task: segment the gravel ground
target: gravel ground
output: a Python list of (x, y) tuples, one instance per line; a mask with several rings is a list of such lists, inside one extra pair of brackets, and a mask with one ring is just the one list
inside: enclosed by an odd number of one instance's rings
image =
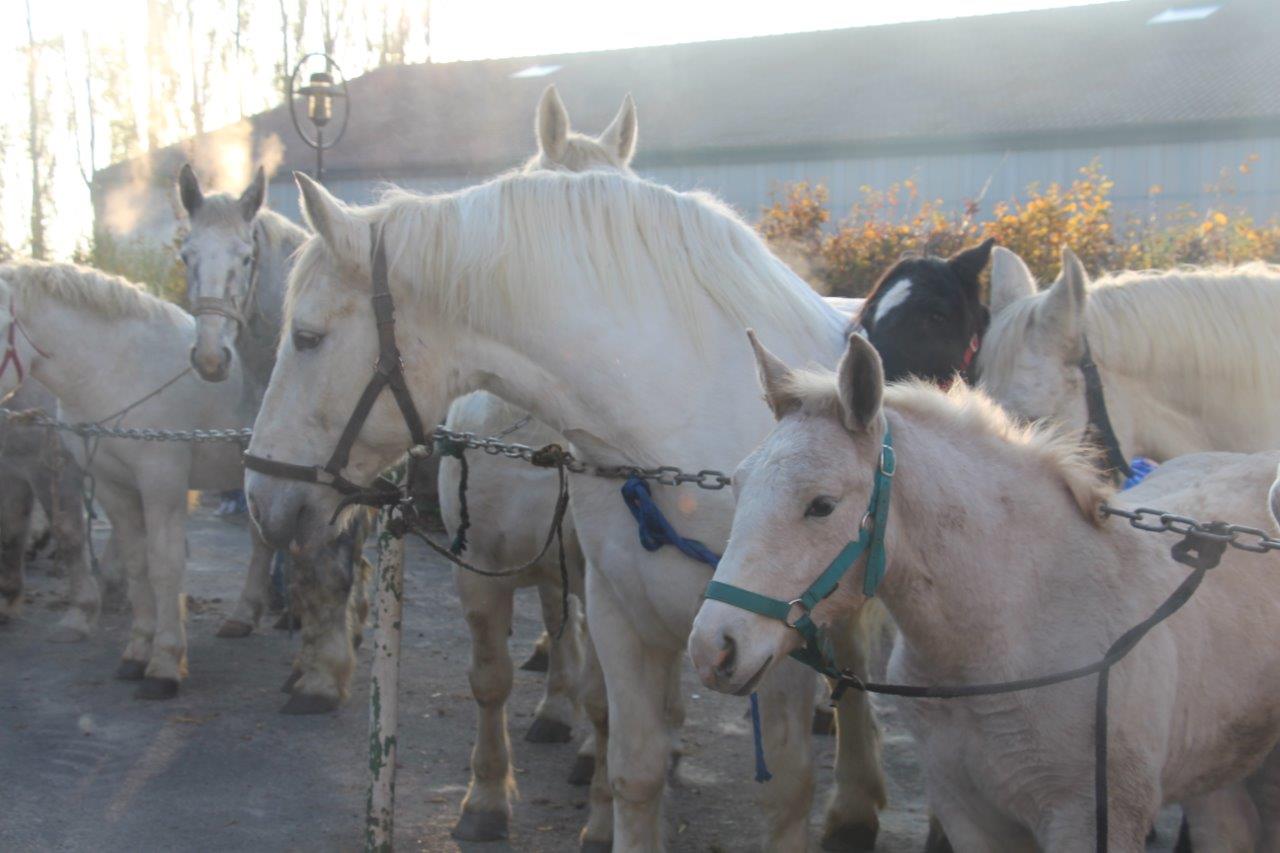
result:
[[(128, 626), (123, 613), (106, 614), (98, 634), (79, 645), (54, 645), (44, 639), (55, 624), (64, 584), (36, 568), (28, 574), (30, 594), (23, 617), (0, 631), (0, 850), (171, 851), (275, 850), (344, 851), (360, 849), (366, 779), (368, 643), (347, 704), (334, 714), (290, 718), (277, 713), (298, 638), (267, 628), (244, 640), (218, 640), (213, 633), (239, 591), (249, 547), (243, 526), (220, 520), (200, 508), (189, 523), (190, 676), (177, 700), (152, 704), (131, 699), (133, 685), (111, 678)], [(515, 806), (509, 843), (458, 845), (449, 835), (466, 787), (475, 716), (466, 677), (469, 641), (448, 570), (416, 542), (409, 550), (402, 677), (397, 846), (435, 851), (574, 850), (586, 803), (586, 790), (566, 784), (575, 746), (530, 744), (522, 740), (540, 693), (541, 675), (518, 671), (509, 709), (520, 797)], [(744, 700), (710, 694), (686, 671), (686, 754), (667, 796), (666, 817), (672, 850), (735, 851), (758, 849), (762, 832), (753, 807), (752, 754)], [(884, 853), (917, 853), (926, 832), (919, 767), (891, 708), (882, 708), (891, 804), (883, 819), (879, 848)], [(512, 649), (519, 663), (540, 631), (535, 594), (530, 590), (518, 599)], [(816, 738), (820, 793), (813, 817), (815, 843), (831, 773), (833, 738)], [(1172, 814), (1161, 820), (1161, 841), (1170, 839)]]

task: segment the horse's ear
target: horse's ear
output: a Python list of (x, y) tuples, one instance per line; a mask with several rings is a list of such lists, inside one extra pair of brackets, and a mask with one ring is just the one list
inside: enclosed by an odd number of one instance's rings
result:
[(852, 432), (866, 431), (875, 421), (881, 410), (884, 388), (884, 374), (881, 359), (872, 344), (861, 335), (849, 335), (845, 352), (837, 368), (837, 390), (841, 408), (842, 419), (846, 428)]
[(265, 199), (266, 183), (265, 171), (263, 167), (259, 166), (251, 183), (240, 196), (238, 203), (242, 214), (246, 222), (252, 221), (262, 206)]
[(791, 371), (789, 367), (769, 351), (760, 343), (752, 329), (748, 329), (747, 334), (756, 359), (759, 380), (764, 392), (764, 398), (777, 420), (799, 408), (801, 402), (792, 390), (790, 381)]
[(184, 163), (178, 177), (178, 187), (180, 200), (188, 215), (194, 215), (203, 203), (204, 197), (198, 179), (189, 163)]
[(565, 153), (570, 124), (568, 112), (553, 83), (544, 92), (538, 107), (535, 126), (537, 139), (540, 151), (548, 158), (554, 161), (560, 161)]
[(961, 251), (947, 260), (948, 265), (972, 296), (976, 297), (978, 290), (978, 278), (989, 261), (995, 242), (994, 238), (989, 238), (980, 244)]
[(615, 154), (620, 163), (628, 165), (634, 155), (638, 136), (638, 122), (635, 102), (629, 92), (624, 98), (618, 113), (610, 124), (602, 133), (598, 139), (601, 145)]
[(1009, 249), (997, 246), (993, 251), (990, 300), (990, 311), (993, 316), (998, 314), (1009, 305), (1018, 300), (1036, 294), (1036, 285), (1033, 275), (1021, 257)]
[(1042, 303), (1036, 310), (1036, 320), (1044, 327), (1060, 335), (1072, 353), (1079, 347), (1083, 334), (1083, 322), (1087, 296), (1087, 274), (1080, 260), (1071, 249), (1064, 247), (1062, 253), (1062, 270), (1059, 277), (1047, 292)]
[[(362, 224), (341, 201), (328, 192), (325, 188), (304, 173), (295, 171), (294, 177), (300, 191), (300, 208), (309, 227), (324, 240), (339, 258), (358, 263), (365, 263), (363, 258), (349, 257), (350, 253), (357, 252), (362, 245), (367, 252), (367, 227)], [(366, 235), (362, 241), (357, 235)]]

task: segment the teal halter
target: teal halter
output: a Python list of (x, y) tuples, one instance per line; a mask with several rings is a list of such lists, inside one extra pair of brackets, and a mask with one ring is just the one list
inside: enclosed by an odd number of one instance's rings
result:
[(704, 596), (752, 612), (779, 620), (802, 635), (806, 644), (790, 656), (828, 676), (838, 677), (838, 669), (810, 615), (817, 604), (832, 594), (844, 576), (865, 552), (867, 560), (862, 593), (873, 598), (884, 576), (886, 565), (884, 537), (888, 519), (891, 486), (896, 467), (896, 459), (887, 423), (881, 453), (867, 510), (862, 520), (857, 539), (849, 542), (810, 586), (797, 598), (787, 601), (772, 598), (732, 585), (713, 580), (707, 586)]

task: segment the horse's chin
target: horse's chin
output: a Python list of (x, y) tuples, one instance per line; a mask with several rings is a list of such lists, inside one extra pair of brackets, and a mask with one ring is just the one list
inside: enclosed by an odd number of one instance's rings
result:
[(333, 509), (316, 494), (317, 486), (285, 480), (251, 471), (246, 471), (245, 488), (250, 517), (265, 541), (275, 549), (285, 549), (295, 543), (305, 543), (325, 534)]

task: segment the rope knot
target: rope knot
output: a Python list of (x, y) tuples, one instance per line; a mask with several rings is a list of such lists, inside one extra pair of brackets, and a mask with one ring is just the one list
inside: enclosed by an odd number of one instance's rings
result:
[(568, 453), (558, 444), (552, 443), (533, 451), (530, 460), (531, 464), (537, 467), (549, 468), (562, 467), (570, 457)]
[(466, 441), (455, 439), (444, 435), (436, 437), (436, 451), (442, 456), (462, 459), (467, 449)]

